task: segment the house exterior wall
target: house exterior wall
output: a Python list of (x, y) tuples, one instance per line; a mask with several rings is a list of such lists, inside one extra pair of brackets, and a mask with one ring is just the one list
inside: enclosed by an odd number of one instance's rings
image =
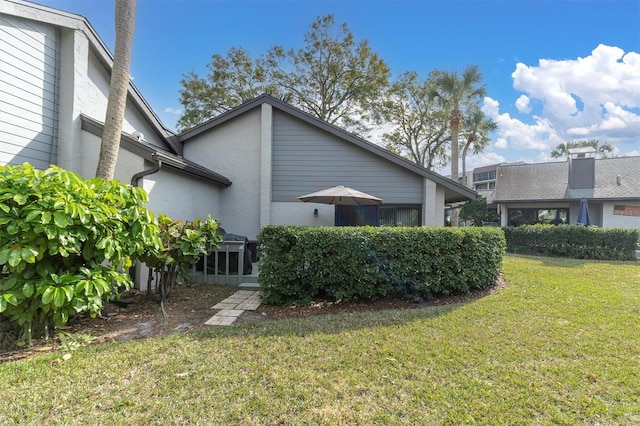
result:
[[(588, 201), (589, 215), (592, 225), (608, 228), (620, 227), (623, 228), (636, 228), (640, 229), (640, 217), (613, 215), (614, 205), (640, 206), (640, 202), (624, 202), (620, 201), (612, 202)], [(531, 208), (545, 209), (562, 208), (569, 208), (569, 224), (576, 224), (579, 208), (579, 202), (563, 202), (536, 203), (522, 203), (500, 204), (501, 218), (501, 226), (508, 226), (508, 209)]]
[[(146, 176), (140, 180), (140, 186), (149, 194), (149, 201), (146, 207), (153, 211), (156, 217), (162, 212), (173, 219), (185, 221), (200, 218), (205, 218), (209, 215), (215, 219), (219, 217), (221, 187), (200, 180), (194, 179), (172, 170), (162, 167), (159, 172)], [(144, 291), (147, 287), (149, 270), (144, 264), (140, 264), (135, 268), (137, 288)], [(152, 163), (147, 163), (144, 168), (150, 168)]]
[[(184, 156), (228, 177), (234, 183), (222, 192), (220, 198), (222, 205), (219, 216), (226, 231), (256, 239), (261, 227), (271, 224), (314, 226), (332, 226), (335, 222), (335, 206), (300, 202), (296, 197), (336, 185), (346, 185), (382, 198), (386, 204), (416, 205), (422, 208), (422, 224), (430, 226), (443, 226), (445, 188), (429, 180), (362, 149), (345, 142), (341, 139), (267, 104), (258, 107), (189, 139), (184, 146)], [(319, 215), (315, 217), (313, 213), (317, 207)]]
[[(271, 202), (272, 225), (313, 226), (334, 226), (335, 222), (335, 205), (311, 203), (304, 203), (299, 201), (297, 202)], [(314, 209), (318, 209), (318, 216), (316, 217), (313, 215)]]
[[(149, 202), (147, 206), (157, 215), (163, 213), (174, 219), (186, 221), (198, 218), (206, 218), (208, 214), (215, 219), (219, 217), (221, 204), (220, 200), (222, 187), (200, 180), (191, 178), (181, 173), (162, 167), (159, 172), (147, 176), (143, 178), (141, 185), (149, 195)], [(146, 167), (152, 167), (149, 162)]]
[[(66, 30), (62, 45), (62, 66), (61, 83), (62, 93), (67, 99), (61, 99), (61, 105), (60, 160), (60, 166), (77, 172), (85, 177), (93, 177), (97, 166), (99, 147), (87, 142), (86, 137), (87, 133), (81, 130), (81, 114), (101, 122), (105, 119), (110, 83), (110, 75), (93, 52), (85, 35), (79, 31)], [(144, 119), (139, 111), (128, 102), (125, 112), (125, 119), (123, 123), (123, 132), (131, 134), (136, 130), (143, 133), (147, 142), (156, 146), (162, 146), (162, 142)], [(142, 168), (137, 168), (131, 175), (127, 176), (121, 173), (117, 178), (128, 183), (133, 173), (139, 172)]]
[(385, 204), (423, 204), (423, 178), (374, 154), (347, 143), (334, 136), (276, 109), (273, 115), (273, 155), (272, 196), (273, 202), (299, 202), (296, 197), (334, 186), (341, 185), (348, 186), (383, 199)]
[(640, 216), (627, 216), (614, 214), (614, 205), (632, 206), (640, 208), (640, 201), (618, 201), (616, 202), (611, 202), (603, 203), (602, 207), (603, 227), (632, 228), (640, 229)]
[[(81, 130), (80, 113), (102, 122), (105, 118), (111, 75), (96, 55), (86, 35), (81, 30), (48, 24), (18, 17), (2, 14), (0, 18), (0, 141), (0, 164), (20, 164), (28, 162), (39, 168), (47, 168), (51, 163), (79, 173), (85, 177), (94, 176), (98, 157), (93, 155), (94, 145), (85, 141), (86, 133)], [(129, 103), (126, 109), (123, 131), (129, 134), (136, 130), (144, 133), (146, 141), (159, 147), (165, 146), (140, 111)]]
[(424, 200), (422, 208), (422, 224), (425, 226), (444, 226), (445, 216), (444, 218), (445, 195), (445, 189), (441, 186), (430, 180), (425, 178), (424, 181)]
[[(102, 139), (86, 131), (81, 131), (82, 148), (77, 155), (76, 166), (74, 171), (85, 178), (90, 178), (95, 176), (97, 162), (98, 160), (101, 142)], [(118, 180), (129, 185), (131, 179), (134, 174), (150, 167), (150, 165), (146, 164), (143, 158), (136, 155), (120, 147), (114, 175), (114, 179)]]
[(54, 26), (6, 15), (0, 15), (0, 141), (0, 165), (30, 163), (39, 168), (45, 168), (56, 161), (57, 115), (57, 102), (59, 68), (57, 52), (58, 48), (58, 34)]
[(191, 139), (184, 147), (183, 156), (223, 175), (229, 178), (233, 184), (223, 190), (220, 196), (221, 207), (219, 216), (223, 228), (229, 233), (244, 235), (252, 240), (257, 238), (260, 229), (261, 195), (261, 148), (262, 126), (261, 120), (262, 112), (261, 108), (257, 108), (216, 127), (214, 131), (205, 132)]

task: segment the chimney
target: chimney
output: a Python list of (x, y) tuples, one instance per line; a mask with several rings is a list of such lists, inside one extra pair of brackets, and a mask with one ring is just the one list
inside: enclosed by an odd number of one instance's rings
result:
[(568, 164), (569, 162), (569, 187), (573, 189), (590, 189), (595, 188), (595, 170), (596, 150), (591, 147), (586, 147), (582, 148), (575, 148), (569, 149)]

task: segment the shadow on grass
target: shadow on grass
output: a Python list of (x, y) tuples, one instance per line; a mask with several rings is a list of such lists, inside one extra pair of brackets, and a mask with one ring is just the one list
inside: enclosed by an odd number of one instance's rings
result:
[(317, 315), (301, 318), (293, 318), (273, 319), (251, 322), (242, 322), (229, 326), (215, 326), (196, 330), (190, 333), (191, 337), (198, 339), (207, 339), (223, 337), (257, 337), (280, 336), (305, 336), (319, 334), (334, 334), (375, 327), (386, 327), (410, 322), (421, 319), (438, 317), (449, 313), (466, 304), (473, 303), (473, 301), (468, 302), (412, 308), (375, 310), (333, 314)]
[(636, 265), (640, 266), (640, 260), (622, 260), (618, 261), (612, 260), (578, 259), (558, 256), (554, 257), (539, 255), (512, 253), (507, 253), (507, 256), (509, 256), (538, 261), (544, 266), (557, 267), (572, 267), (579, 268), (584, 267), (585, 264), (591, 264), (595, 263), (612, 266), (627, 265)]

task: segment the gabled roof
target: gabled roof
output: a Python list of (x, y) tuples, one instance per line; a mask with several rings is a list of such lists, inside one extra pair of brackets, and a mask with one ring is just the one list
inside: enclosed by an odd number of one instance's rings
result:
[[(121, 141), (121, 147), (147, 160), (152, 161), (156, 158), (161, 160), (164, 165), (172, 169), (177, 170), (206, 181), (224, 186), (230, 186), (232, 182), (226, 177), (201, 166), (193, 162), (167, 151), (162, 150), (157, 147), (143, 141), (137, 140), (122, 132)], [(81, 114), (81, 129), (102, 138), (104, 124)]]
[[(113, 57), (111, 53), (87, 19), (83, 16), (66, 12), (60, 10), (21, 0), (1, 0), (0, 5), (0, 13), (45, 23), (56, 26), (81, 31), (87, 36), (90, 46), (103, 66), (110, 72), (113, 62)], [(141, 110), (144, 116), (160, 138), (167, 144), (167, 149), (176, 154), (182, 154), (182, 146), (175, 143), (172, 137), (176, 134), (163, 125), (158, 117), (131, 81), (128, 88), (128, 100)]]
[(452, 180), (418, 165), (381, 147), (342, 129), (310, 115), (299, 109), (289, 104), (279, 100), (269, 95), (264, 94), (186, 131), (178, 135), (175, 139), (182, 144), (187, 143), (193, 138), (266, 103), (277, 109), (335, 136), (345, 141), (406, 169), (435, 182), (445, 187), (445, 198), (447, 202), (457, 202), (478, 198), (476, 192)]
[(576, 201), (583, 197), (593, 200), (609, 201), (618, 200), (640, 200), (640, 157), (619, 157), (621, 158), (595, 159), (595, 188), (587, 189), (574, 189), (569, 187), (569, 165), (567, 161), (561, 162), (529, 164), (503, 165), (498, 168), (494, 203), (554, 201), (562, 200)]

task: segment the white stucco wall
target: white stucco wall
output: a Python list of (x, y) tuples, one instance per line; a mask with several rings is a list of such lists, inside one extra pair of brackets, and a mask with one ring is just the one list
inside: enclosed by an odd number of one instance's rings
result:
[[(74, 156), (76, 159), (73, 170), (85, 178), (91, 178), (95, 176), (101, 142), (102, 139), (86, 131), (80, 131), (80, 138), (81, 144)], [(114, 178), (124, 183), (129, 184), (132, 176), (137, 173), (151, 166), (145, 164), (144, 159), (120, 147), (114, 175)]]
[(148, 207), (157, 214), (163, 213), (175, 219), (184, 220), (192, 220), (198, 218), (206, 218), (208, 214), (215, 219), (219, 217), (221, 205), (220, 200), (221, 186), (198, 179), (191, 178), (183, 174), (164, 167), (159, 172), (143, 177), (141, 185), (149, 195), (149, 202)]
[(603, 227), (611, 228), (615, 227), (620, 228), (635, 228), (640, 230), (640, 217), (634, 216), (613, 215), (614, 205), (636, 206), (640, 208), (640, 202), (625, 201), (623, 202), (619, 202), (603, 203), (602, 209), (603, 211)]
[[(93, 51), (85, 34), (80, 31), (68, 29), (60, 29), (60, 85), (58, 154), (58, 163), (61, 167), (76, 171), (86, 176), (89, 168), (94, 174), (97, 163), (97, 155), (92, 155), (95, 148), (92, 144), (87, 144), (85, 140), (87, 133), (81, 130), (81, 114), (104, 123), (110, 84), (110, 76)], [(135, 131), (143, 132), (146, 142), (161, 147), (165, 146), (140, 111), (128, 101), (125, 113), (125, 119), (123, 123), (123, 132), (130, 134)], [(94, 161), (90, 165), (86, 161)], [(130, 175), (125, 181), (129, 181)]]
[[(291, 202), (271, 202), (271, 224), (278, 225), (315, 226), (333, 226), (335, 221), (335, 206), (331, 205), (315, 203)], [(318, 209), (318, 217), (313, 216), (314, 209)]]
[(426, 178), (424, 180), (424, 200), (422, 208), (422, 222), (423, 226), (444, 226), (445, 188)]
[(219, 126), (213, 131), (209, 131), (195, 137), (185, 144), (183, 153), (184, 157), (225, 176), (232, 181), (232, 185), (224, 189), (220, 196), (221, 209), (219, 217), (223, 227), (227, 232), (246, 236), (252, 240), (256, 239), (260, 229), (261, 169), (261, 109), (257, 108)]

